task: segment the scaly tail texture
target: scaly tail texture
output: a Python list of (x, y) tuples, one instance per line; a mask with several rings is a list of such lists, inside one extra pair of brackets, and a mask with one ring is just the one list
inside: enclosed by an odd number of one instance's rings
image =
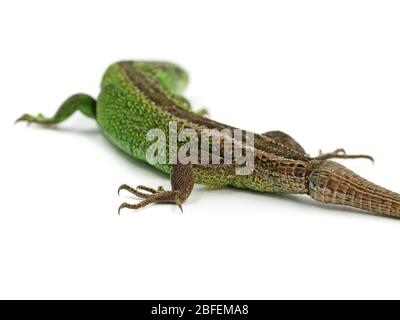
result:
[(59, 123), (65, 120), (71, 116), (75, 111), (79, 110), (87, 116), (92, 118), (96, 118), (96, 100), (88, 95), (84, 94), (75, 94), (67, 99), (61, 106), (53, 117), (46, 118), (41, 114), (34, 116), (27, 114), (25, 114), (15, 121), (17, 122), (24, 121), (36, 123), (47, 125), (51, 125)]
[(400, 194), (388, 190), (374, 184), (359, 176), (350, 170), (335, 162), (329, 161), (324, 161), (316, 165), (310, 176), (309, 187), (309, 195), (316, 200), (322, 202), (330, 204), (351, 206), (352, 207), (362, 209), (380, 215), (397, 218), (400, 218)]

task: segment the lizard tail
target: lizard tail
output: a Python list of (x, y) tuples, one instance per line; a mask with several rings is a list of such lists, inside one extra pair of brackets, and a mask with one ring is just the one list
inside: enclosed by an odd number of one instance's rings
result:
[(309, 195), (316, 200), (324, 203), (349, 206), (380, 215), (396, 218), (400, 218), (400, 194), (388, 190), (372, 183), (361, 177), (345, 167), (335, 162), (329, 161), (324, 161), (319, 163), (310, 174), (309, 187)]

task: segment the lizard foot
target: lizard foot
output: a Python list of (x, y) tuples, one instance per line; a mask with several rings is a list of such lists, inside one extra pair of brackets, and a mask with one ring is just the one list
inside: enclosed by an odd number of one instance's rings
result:
[(32, 123), (36, 123), (44, 125), (46, 125), (47, 118), (45, 118), (43, 114), (39, 113), (38, 115), (34, 116), (29, 114), (25, 114), (23, 115), (15, 121), (15, 124), (21, 122), (25, 122), (29, 125)]
[[(133, 188), (125, 184), (120, 186), (118, 190), (119, 195), (121, 190), (125, 190), (144, 200), (136, 204), (122, 203), (118, 210), (118, 214), (120, 214), (121, 210), (125, 208), (132, 209), (139, 209), (144, 207), (152, 203), (169, 203), (178, 205), (182, 212), (181, 202), (178, 195), (176, 191), (167, 191), (161, 186), (156, 189), (140, 185), (135, 188)], [(147, 191), (145, 192), (141, 191)]]
[(118, 212), (119, 214), (122, 208), (137, 209), (144, 207), (152, 203), (169, 203), (178, 205), (182, 212), (183, 212), (181, 204), (188, 198), (192, 191), (194, 182), (194, 176), (192, 166), (191, 164), (173, 164), (171, 170), (171, 191), (167, 191), (161, 186), (155, 189), (140, 185), (136, 188), (133, 188), (125, 184), (120, 186), (118, 190), (118, 195), (121, 190), (125, 190), (144, 200), (136, 204), (123, 203), (119, 208)]
[(341, 148), (329, 153), (322, 153), (321, 149), (318, 155), (315, 159), (319, 160), (338, 159), (355, 159), (362, 158), (371, 160), (374, 164), (374, 159), (372, 156), (359, 154), (361, 155), (348, 155), (345, 151), (345, 150)]

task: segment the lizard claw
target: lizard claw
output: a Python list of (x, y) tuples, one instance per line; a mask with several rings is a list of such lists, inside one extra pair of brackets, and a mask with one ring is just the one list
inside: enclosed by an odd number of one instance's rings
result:
[(119, 206), (118, 211), (118, 215), (120, 215), (122, 209), (125, 208), (126, 203), (123, 203)]
[(128, 187), (130, 187), (128, 185), (125, 184), (121, 185), (118, 189), (118, 195), (120, 195), (120, 191), (123, 190), (124, 190)]

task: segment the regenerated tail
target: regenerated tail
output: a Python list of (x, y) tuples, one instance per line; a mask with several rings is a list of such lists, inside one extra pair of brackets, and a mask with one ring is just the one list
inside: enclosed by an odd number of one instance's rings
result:
[(361, 177), (345, 167), (333, 161), (325, 161), (318, 164), (314, 170), (310, 173), (309, 190), (309, 195), (316, 200), (325, 203), (339, 205), (344, 205), (365, 210), (377, 214), (396, 218), (400, 218), (400, 194), (398, 194), (376, 185)]

